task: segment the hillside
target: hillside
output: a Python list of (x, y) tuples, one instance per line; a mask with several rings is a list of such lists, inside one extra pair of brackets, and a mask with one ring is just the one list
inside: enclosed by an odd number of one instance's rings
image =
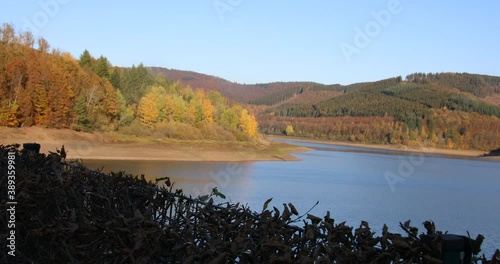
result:
[(0, 29), (0, 126), (17, 127), (39, 126), (49, 128), (70, 128), (77, 131), (117, 131), (129, 135), (192, 140), (205, 139), (229, 141), (246, 141), (258, 138), (257, 122), (251, 110), (229, 100), (216, 91), (206, 92), (202, 89), (195, 89), (177, 82), (173, 82), (160, 76), (155, 76), (141, 64), (127, 68), (114, 67), (105, 56), (93, 57), (86, 49), (78, 59), (56, 49), (51, 50), (48, 42), (42, 38), (35, 40), (30, 32), (16, 34), (13, 27), (5, 23)]
[[(500, 95), (499, 77), (467, 74), (445, 74), (427, 75), (421, 74), (409, 75), (404, 81), (400, 77), (369, 83), (353, 85), (342, 90), (342, 94), (317, 102), (301, 102), (294, 98), (283, 103), (264, 108), (258, 119), (263, 133), (282, 134), (288, 129), (295, 136), (387, 144), (399, 144), (460, 149), (472, 149), (491, 150), (500, 147), (500, 106), (486, 99), (495, 98)], [(343, 87), (334, 87), (331, 91), (337, 91)]]
[(344, 92), (359, 87), (362, 83), (345, 86), (337, 84), (331, 85), (327, 85), (311, 82), (279, 82), (255, 84), (241, 84), (229, 81), (222, 78), (195, 72), (164, 68), (160, 67), (147, 67), (155, 76), (162, 76), (169, 80), (176, 81), (193, 88), (201, 88), (207, 91), (217, 91), (227, 97), (239, 102), (257, 105), (276, 106), (285, 103), (313, 103), (338, 96)]
[(260, 84), (241, 84), (233, 82), (217, 77), (190, 71), (186, 71), (156, 67), (149, 67), (148, 69), (156, 76), (160, 75), (169, 80), (176, 81), (193, 88), (201, 88), (210, 91), (218, 91), (223, 95), (236, 101), (247, 103), (283, 90), (299, 87), (302, 87), (313, 84), (306, 82), (279, 82)]

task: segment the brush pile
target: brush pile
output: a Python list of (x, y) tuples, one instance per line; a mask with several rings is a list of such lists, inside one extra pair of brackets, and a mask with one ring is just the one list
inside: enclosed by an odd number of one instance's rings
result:
[[(433, 238), (427, 243), (409, 221), (401, 224), (403, 235), (389, 232), (385, 226), (378, 237), (365, 221), (357, 228), (334, 222), (329, 213), (322, 218), (311, 215), (300, 215), (291, 203), (280, 208), (267, 209), (270, 199), (260, 213), (238, 204), (214, 204), (213, 199), (203, 200), (186, 196), (179, 190), (174, 190), (168, 179), (161, 186), (138, 177), (119, 172), (108, 175), (64, 162), (59, 154), (53, 153), (46, 155), (24, 150), (19, 152), (17, 145), (0, 146), (0, 166), (2, 170), (0, 199), (4, 205), (7, 200), (6, 185), (7, 151), (16, 152), (16, 257), (7, 256), (5, 248), (0, 250), (0, 262), (14, 261), (20, 263), (236, 263), (441, 263), (443, 251), (442, 241), (444, 235), (435, 231), (431, 221), (426, 224), (427, 234)], [(2, 209), (0, 213), (0, 239), (6, 242), (7, 235), (6, 210)], [(472, 250), (477, 255), (482, 237), (471, 241)], [(498, 259), (490, 262), (483, 258), (483, 263), (498, 263)]]

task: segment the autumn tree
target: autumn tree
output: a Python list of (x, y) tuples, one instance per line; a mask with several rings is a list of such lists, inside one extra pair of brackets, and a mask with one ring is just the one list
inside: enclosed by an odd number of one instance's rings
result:
[(30, 48), (33, 48), (35, 41), (33, 34), (30, 32), (23, 32), (20, 36), (20, 44)]
[(4, 23), (0, 29), (0, 40), (5, 44), (10, 44), (15, 42), (16, 41), (16, 37), (14, 28), (11, 24), (5, 23)]
[(257, 122), (254, 115), (249, 114), (248, 110), (246, 109), (242, 109), (244, 110), (241, 110), (239, 118), (240, 124), (239, 124), (243, 132), (252, 138), (256, 137), (258, 133), (258, 127)]
[(39, 38), (38, 39), (38, 50), (42, 53), (43, 53), (47, 54), (50, 48), (48, 41), (41, 37)]
[(235, 107), (224, 109), (221, 115), (220, 121), (221, 125), (227, 129), (234, 130), (238, 129), (239, 119), (238, 113), (242, 110), (240, 110)]
[(207, 122), (211, 124), (214, 122), (213, 111), (214, 113), (213, 107), (211, 102), (212, 101), (207, 98), (203, 98), (205, 99), (202, 99), (202, 104), (203, 118), (202, 116), (203, 121)]
[(107, 125), (109, 128), (116, 129), (118, 124), (119, 117), (120, 111), (120, 104), (118, 95), (118, 91), (107, 81), (103, 83), (104, 92), (102, 104), (104, 107), (104, 112), (106, 116), (107, 120)]
[(148, 127), (152, 128), (159, 120), (160, 116), (160, 102), (164, 96), (165, 92), (164, 88), (160, 86), (153, 86), (140, 101), (138, 108), (137, 113), (142, 123)]
[(180, 122), (184, 122), (186, 119), (186, 115), (187, 107), (186, 100), (185, 102), (181, 95), (174, 95), (172, 96), (173, 112), (171, 117), (173, 121)]

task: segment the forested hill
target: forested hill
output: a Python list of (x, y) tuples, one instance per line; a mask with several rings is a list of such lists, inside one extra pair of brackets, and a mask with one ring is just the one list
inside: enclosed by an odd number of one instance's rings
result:
[[(356, 83), (348, 85), (332, 84), (327, 85), (311, 82), (281, 82), (254, 84), (241, 84), (229, 81), (222, 78), (195, 72), (163, 68), (161, 67), (149, 67), (148, 69), (155, 75), (160, 75), (170, 80), (176, 81), (192, 87), (199, 87), (209, 91), (214, 90), (234, 100), (255, 105), (276, 106), (286, 103), (315, 103), (336, 97), (350, 91), (352, 91), (362, 88), (368, 88), (378, 85), (385, 80), (362, 83)], [(442, 89), (454, 92), (463, 92), (468, 93), (488, 103), (500, 105), (500, 77), (465, 73), (416, 73), (408, 75), (405, 79), (397, 78), (402, 82), (431, 86), (438, 89)]]
[(257, 124), (251, 110), (229, 101), (216, 91), (206, 92), (202, 89), (195, 89), (177, 82), (170, 81), (160, 76), (154, 76), (143, 64), (126, 68), (113, 67), (105, 56), (95, 57), (85, 50), (77, 60), (69, 54), (51, 48), (48, 42), (42, 38), (35, 40), (30, 32), (16, 34), (13, 27), (7, 23), (0, 27), (0, 125), (13, 127), (28, 126), (37, 126), (57, 128), (70, 128), (80, 131), (115, 131), (138, 136), (148, 136), (189, 139), (245, 140), (258, 136)]
[(160, 75), (170, 80), (177, 81), (185, 85), (202, 88), (208, 91), (218, 91), (223, 95), (234, 100), (244, 103), (251, 103), (258, 99), (269, 95), (278, 92), (292, 88), (292, 89), (314, 85), (312, 82), (278, 82), (259, 84), (241, 84), (233, 82), (217, 77), (190, 71), (186, 71), (156, 67), (149, 67), (148, 69), (156, 76)]
[[(410, 74), (404, 80), (400, 77), (369, 83), (340, 87), (324, 87), (333, 91), (342, 91), (341, 95), (336, 95), (319, 101), (302, 103), (295, 99), (265, 108), (258, 119), (263, 132), (274, 134), (292, 134), (297, 136), (376, 143), (386, 143), (464, 149), (477, 149), (490, 150), (500, 148), (500, 106), (496, 101), (500, 96), (500, 77), (469, 74), (441, 73), (443, 74)], [(306, 97), (307, 93), (302, 93), (297, 97)]]
[(469, 112), (476, 112), (483, 115), (492, 115), (500, 118), (500, 108), (497, 104), (490, 102), (485, 98), (497, 98), (500, 94), (500, 77), (489, 77), (489, 82), (465, 85), (460, 82), (456, 85), (451, 84), (456, 78), (442, 80), (441, 77), (456, 76), (460, 78), (464, 78), (467, 83), (478, 80), (484, 80), (483, 76), (477, 75), (462, 74), (456, 75), (443, 74), (438, 76), (436, 80), (425, 81), (413, 79), (411, 75), (404, 81), (399, 77), (361, 85), (355, 88), (350, 87), (338, 87), (328, 88), (334, 91), (344, 90), (342, 95), (324, 99), (314, 104), (289, 102), (267, 110), (281, 116), (312, 117), (359, 116), (397, 116), (405, 112), (411, 112), (421, 116), (431, 109), (448, 109)]

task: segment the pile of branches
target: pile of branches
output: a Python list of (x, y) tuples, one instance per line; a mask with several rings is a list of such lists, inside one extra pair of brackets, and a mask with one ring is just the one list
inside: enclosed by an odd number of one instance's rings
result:
[[(188, 197), (179, 190), (174, 190), (169, 178), (164, 178), (165, 183), (161, 185), (146, 181), (143, 176), (139, 177), (120, 172), (108, 174), (89, 170), (83, 166), (64, 162), (58, 153), (42, 154), (18, 149), (18, 145), (0, 146), (0, 167), (2, 171), (0, 186), (6, 186), (7, 151), (14, 151), (16, 155), (16, 198), (17, 204), (16, 219), (17, 245), (15, 261), (37, 263), (246, 263), (441, 263), (442, 246), (441, 233), (437, 232), (431, 243), (425, 243), (415, 227), (411, 226), (409, 221), (401, 224), (403, 235), (389, 232), (386, 225), (378, 237), (365, 221), (357, 228), (335, 222), (328, 213), (322, 218), (307, 214), (300, 215), (292, 204), (284, 204), (281, 210), (275, 207), (268, 209), (271, 200), (267, 201), (260, 213), (238, 204), (215, 204), (212, 197), (205, 199)], [(6, 210), (0, 210), (0, 229), (1, 239), (6, 241)], [(0, 262), (14, 261), (2, 248), (0, 252)], [(6, 189), (2, 188), (0, 199), (4, 205), (7, 200)], [(426, 222), (426, 229), (429, 234), (435, 232), (432, 222)], [(215, 189), (212, 195), (224, 196)], [(483, 255), (483, 263), (499, 263), (486, 260)], [(493, 259), (500, 255), (498, 250)]]

